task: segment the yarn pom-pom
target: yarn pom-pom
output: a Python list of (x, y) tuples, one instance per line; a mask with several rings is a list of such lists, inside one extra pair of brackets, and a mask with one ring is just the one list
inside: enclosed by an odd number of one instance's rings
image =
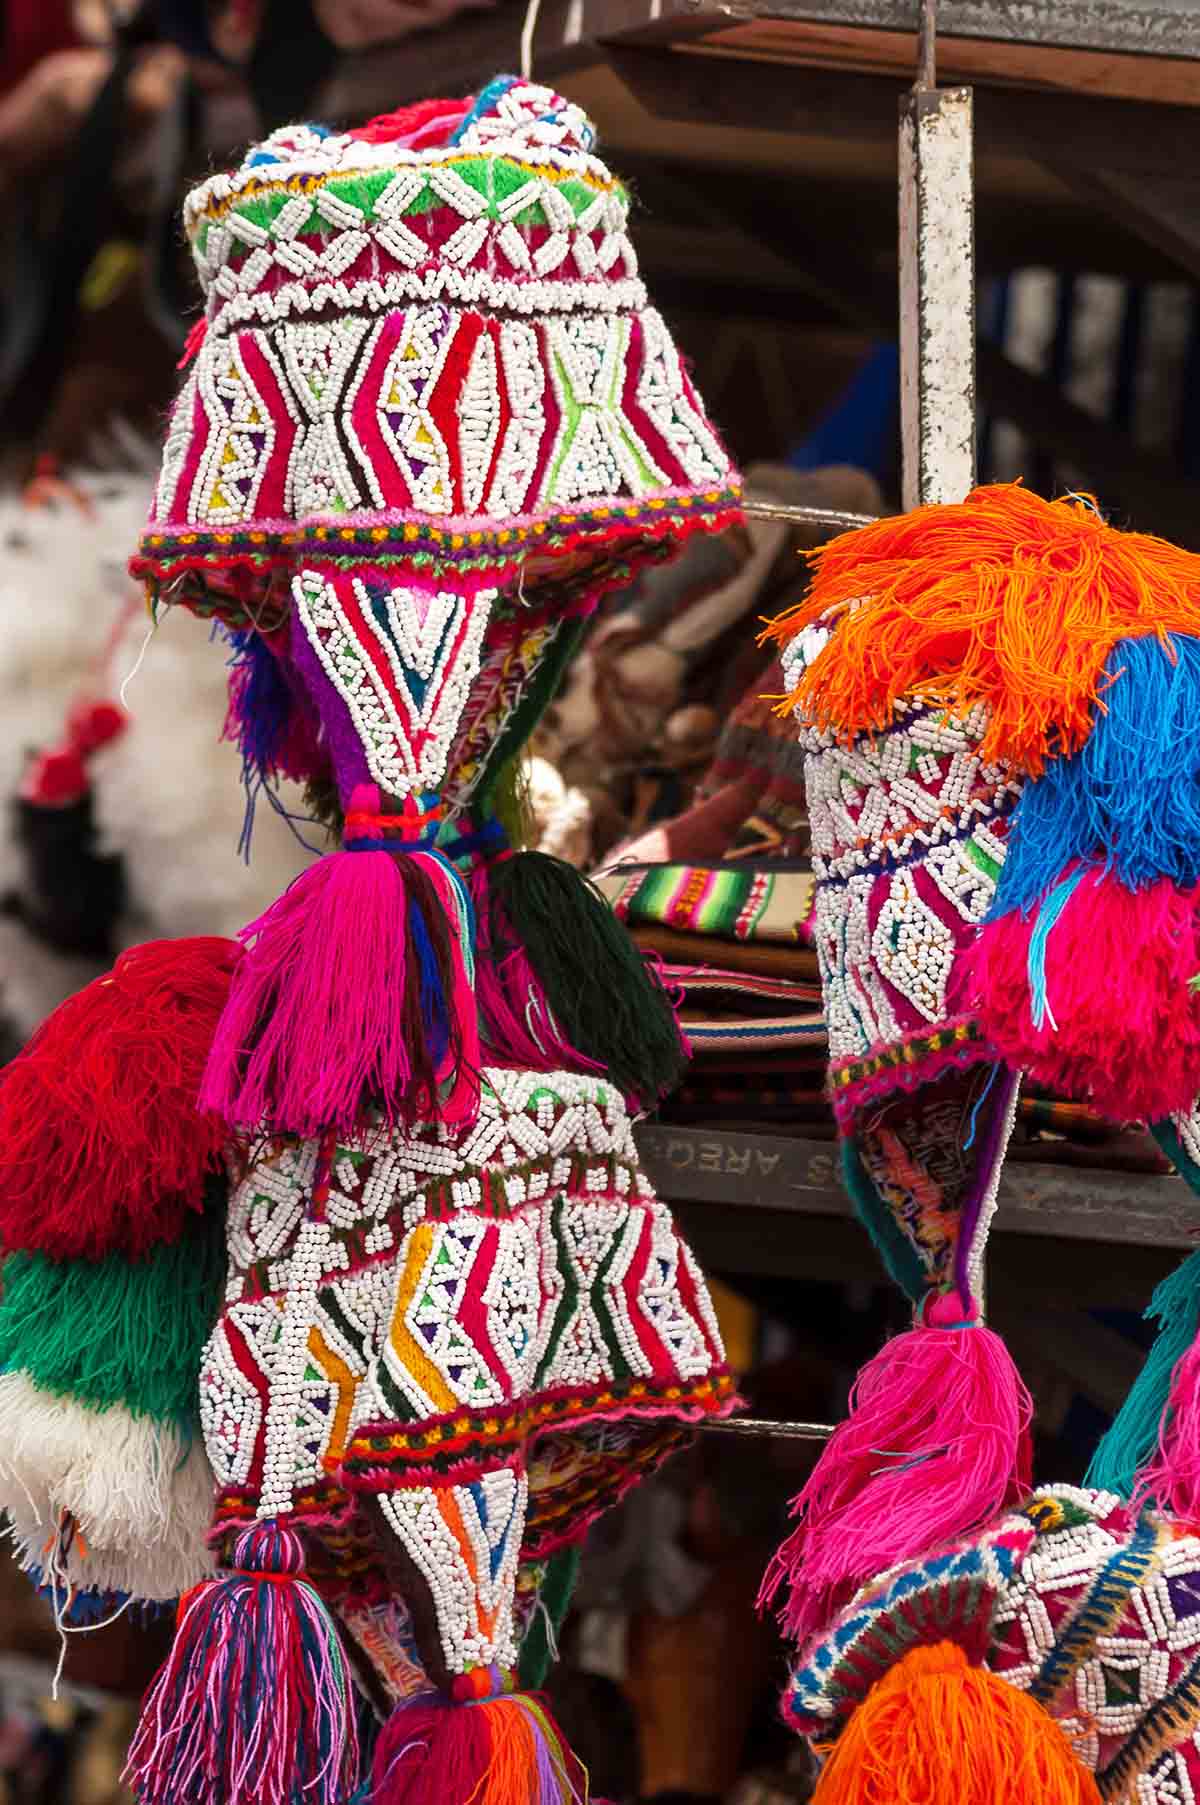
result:
[(132, 1413), (192, 1430), (196, 1415), (197, 1378), (203, 1349), (219, 1313), (225, 1281), (224, 1215), (214, 1207), (184, 1224), (178, 1240), (160, 1245), (135, 1262), (117, 1253), (96, 1261), (56, 1261), (39, 1252), (11, 1253), (0, 1271), (0, 1371), (24, 1373), (43, 1393), (70, 1398), (103, 1411), (119, 1404)]
[(1200, 1090), (1200, 999), (1191, 985), (1200, 970), (1200, 942), (1197, 931), (1200, 885), (1184, 890), (1165, 878), (1135, 892), (1101, 866), (1075, 865), (1065, 872), (1032, 915), (1013, 910), (985, 923), (976, 941), (960, 955), (950, 981), (950, 1007), (975, 1013), (984, 1034), (1009, 1065), (1059, 1096), (1086, 1101), (1113, 1120), (1158, 1119), (1190, 1106)]
[[(471, 1801), (471, 1805), (587, 1805), (587, 1778), (544, 1704), (534, 1695), (511, 1692), (454, 1703), (437, 1696), (421, 1697), (398, 1707), (382, 1730), (374, 1754), (372, 1805), (449, 1805), (449, 1801)], [(500, 1683), (495, 1669), (475, 1671), (486, 1676), (490, 1670), (493, 1683)]]
[(1115, 530), (1078, 497), (1047, 502), (1017, 484), (978, 487), (962, 503), (929, 505), (842, 535), (813, 554), (814, 578), (804, 603), (775, 621), (769, 635), (784, 643), (823, 617), (837, 629), (807, 669), (790, 701), (818, 726), (846, 736), (888, 727), (897, 701), (917, 698), (943, 704), (956, 716), (983, 702), (990, 712), (981, 755), (1037, 776), (1048, 758), (1077, 751), (1091, 731), (1094, 705), (1103, 699), (1105, 662), (1117, 641), (1146, 634), (1200, 634), (1200, 557), (1158, 538)]
[(1160, 1330), (1119, 1412), (1094, 1453), (1084, 1481), (1086, 1486), (1128, 1499), (1136, 1489), (1139, 1472), (1152, 1461), (1164, 1427), (1168, 1422), (1174, 1375), (1200, 1329), (1200, 1249), (1156, 1287), (1144, 1318), (1157, 1321)]
[(145, 1805), (334, 1805), (341, 1805), (357, 1784), (359, 1758), (353, 1687), (337, 1628), (321, 1598), (303, 1576), (303, 1546), (294, 1529), (266, 1520), (237, 1537), (232, 1569), (198, 1585), (182, 1599), (173, 1651), (148, 1692), (130, 1749), (126, 1778)]
[(35, 1249), (57, 1260), (98, 1259), (115, 1252), (138, 1258), (157, 1244), (178, 1238), (191, 1210), (202, 1208), (206, 1174), (218, 1168), (229, 1135), (222, 1120), (199, 1109), (200, 1079), (241, 951), (235, 942), (213, 937), (150, 942), (122, 954), (110, 974), (94, 982), (51, 1014), (22, 1054), (0, 1077), (0, 1241), (8, 1250)]
[(955, 1292), (932, 1298), (923, 1323), (891, 1339), (857, 1376), (847, 1418), (838, 1426), (791, 1510), (798, 1523), (769, 1566), (759, 1597), (760, 1609), (784, 1594), (780, 1617), (785, 1634), (802, 1645), (822, 1630), (862, 1583), (904, 1561), (919, 1558), (936, 1542), (964, 1538), (1018, 1497), (1024, 1488), (1025, 1441), (1033, 1404), (999, 1335), (970, 1319)]
[(1034, 1698), (983, 1667), (970, 1665), (962, 1648), (948, 1642), (911, 1650), (879, 1680), (852, 1716), (825, 1763), (813, 1795), (813, 1805), (998, 1805), (1099, 1805), (1100, 1796), (1094, 1776), (1078, 1759), (1057, 1722)]
[(1026, 785), (1015, 810), (993, 912), (1030, 908), (1070, 861), (1103, 855), (1107, 869), (1132, 890), (1166, 876), (1184, 887), (1200, 881), (1200, 638), (1179, 636), (1122, 640), (1110, 655), (1091, 733), (1077, 754), (1049, 761), (1040, 779)]

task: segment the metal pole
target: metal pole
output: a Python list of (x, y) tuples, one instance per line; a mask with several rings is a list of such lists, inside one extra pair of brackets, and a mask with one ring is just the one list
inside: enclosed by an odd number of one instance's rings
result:
[(975, 470), (975, 368), (973, 130), (972, 90), (936, 88), (936, 0), (918, 0), (918, 71), (916, 85), (901, 103), (899, 157), (901, 426), (903, 505), (908, 508), (927, 502), (961, 500), (973, 485)]

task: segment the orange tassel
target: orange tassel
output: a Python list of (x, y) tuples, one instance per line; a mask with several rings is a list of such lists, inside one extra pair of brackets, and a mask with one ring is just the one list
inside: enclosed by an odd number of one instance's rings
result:
[(970, 1665), (963, 1650), (952, 1643), (912, 1649), (872, 1689), (851, 1718), (822, 1770), (811, 1805), (999, 1805), (1099, 1805), (1100, 1797), (1093, 1774), (1076, 1757), (1058, 1724), (1036, 1701), (985, 1668)]
[(1106, 524), (1085, 498), (1047, 502), (1015, 483), (978, 487), (962, 504), (936, 504), (842, 535), (811, 554), (815, 575), (805, 601), (773, 622), (763, 637), (783, 642), (827, 614), (839, 623), (833, 638), (780, 710), (799, 704), (816, 725), (845, 737), (888, 727), (897, 701), (920, 698), (962, 714), (981, 701), (992, 710), (982, 755), (1036, 776), (1047, 757), (1077, 750), (1089, 734), (1095, 705), (1103, 706), (1103, 666), (1115, 643), (1125, 637), (1176, 632), (1200, 635), (1200, 557), (1150, 535), (1122, 532)]

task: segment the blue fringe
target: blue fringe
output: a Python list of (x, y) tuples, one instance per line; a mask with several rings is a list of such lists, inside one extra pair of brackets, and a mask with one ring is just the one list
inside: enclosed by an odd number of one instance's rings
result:
[[(82, 1589), (75, 1591), (67, 1608), (61, 1612), (61, 1621), (69, 1627), (80, 1629), (92, 1628), (109, 1620), (130, 1601), (131, 1595), (121, 1591)], [(131, 1608), (139, 1621), (150, 1621), (174, 1609), (174, 1603), (140, 1600), (135, 1600)], [(46, 1578), (41, 1568), (35, 1566), (25, 1569), (26, 1575), (38, 1593), (54, 1606), (56, 1600), (55, 1589)], [(59, 1589), (57, 1600), (61, 1603), (63, 1595)]]
[(276, 761), (289, 731), (294, 699), (275, 656), (256, 630), (229, 630), (228, 637), (234, 654), (229, 661), (230, 668), (245, 668), (248, 672), (237, 723), (237, 743), (243, 759), (243, 778), (248, 786), (252, 776), (268, 782), (277, 775)]
[(1027, 784), (1015, 810), (1007, 852), (990, 916), (1019, 909), (1026, 913), (1072, 859), (1102, 856), (1123, 883), (1134, 890), (1165, 876), (1186, 887), (1200, 880), (1200, 637), (1171, 634), (1164, 643), (1150, 636), (1117, 642), (1105, 665), (1107, 679), (1089, 738), (1077, 754), (1050, 762), (1041, 778)]
[(415, 902), (410, 902), (408, 909), (409, 939), (420, 965), (420, 1000), (423, 1025), (435, 1065), (440, 1063), (446, 1054), (450, 1037), (447, 1002), (442, 990), (436, 961), (423, 914)]

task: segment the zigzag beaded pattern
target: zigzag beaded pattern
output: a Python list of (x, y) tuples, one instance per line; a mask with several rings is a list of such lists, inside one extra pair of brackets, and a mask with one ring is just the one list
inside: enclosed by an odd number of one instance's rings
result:
[(367, 533), (385, 516), (403, 545), (404, 525), (433, 517), (466, 532), (478, 521), (518, 522), (646, 497), (664, 498), (726, 487), (733, 474), (661, 318), (655, 311), (513, 321), (435, 301), (397, 312), (383, 299), (373, 312), (207, 337), (171, 415), (145, 554), (153, 556), (155, 533), (257, 531), (279, 539), (295, 522), (346, 523)]
[(510, 1652), (505, 1626), (520, 1549), (547, 1549), (580, 1535), (589, 1520), (675, 1445), (685, 1422), (728, 1410), (734, 1402), (714, 1314), (695, 1263), (638, 1167), (625, 1108), (609, 1085), (583, 1076), (488, 1070), (478, 1124), (458, 1135), (444, 1128), (381, 1135), (361, 1148), (336, 1151), (327, 1198), (318, 1212), (311, 1201), (318, 1154), (313, 1143), (287, 1145), (257, 1164), (230, 1201), (227, 1307), (206, 1351), (201, 1380), (201, 1424), (221, 1494), (218, 1524), (287, 1512), (311, 1520), (315, 1533), (353, 1516), (352, 1492), (369, 1491), (433, 1591), (448, 1657), (462, 1665)]
[(871, 1684), (912, 1646), (950, 1636), (1012, 1685), (1032, 1693), (1053, 1714), (1081, 1762), (1095, 1773), (1101, 1798), (1136, 1805), (1195, 1805), (1200, 1785), (1200, 1538), (1150, 1515), (1139, 1519), (1113, 1495), (1060, 1485), (1036, 1491), (1023, 1511), (979, 1539), (902, 1570), (864, 1593), (829, 1634), (807, 1652), (788, 1689), (784, 1710), (806, 1734), (823, 1737), (837, 1731)]
[[(946, 993), (956, 956), (971, 941), (991, 904), (1005, 853), (1007, 822), (1021, 789), (1010, 771), (985, 763), (977, 752), (988, 722), (984, 707), (956, 720), (929, 706), (898, 706), (894, 725), (874, 736), (860, 736), (848, 744), (800, 719), (816, 883), (814, 926), (829, 1031), (831, 1085), (840, 1113), (847, 1118), (879, 1073), (920, 1064), (932, 1050), (929, 1037), (950, 1033), (963, 1056), (969, 1057), (974, 1038), (963, 1024), (950, 1022)], [(792, 685), (828, 642), (828, 633), (818, 627), (801, 634), (785, 656), (785, 679)]]

